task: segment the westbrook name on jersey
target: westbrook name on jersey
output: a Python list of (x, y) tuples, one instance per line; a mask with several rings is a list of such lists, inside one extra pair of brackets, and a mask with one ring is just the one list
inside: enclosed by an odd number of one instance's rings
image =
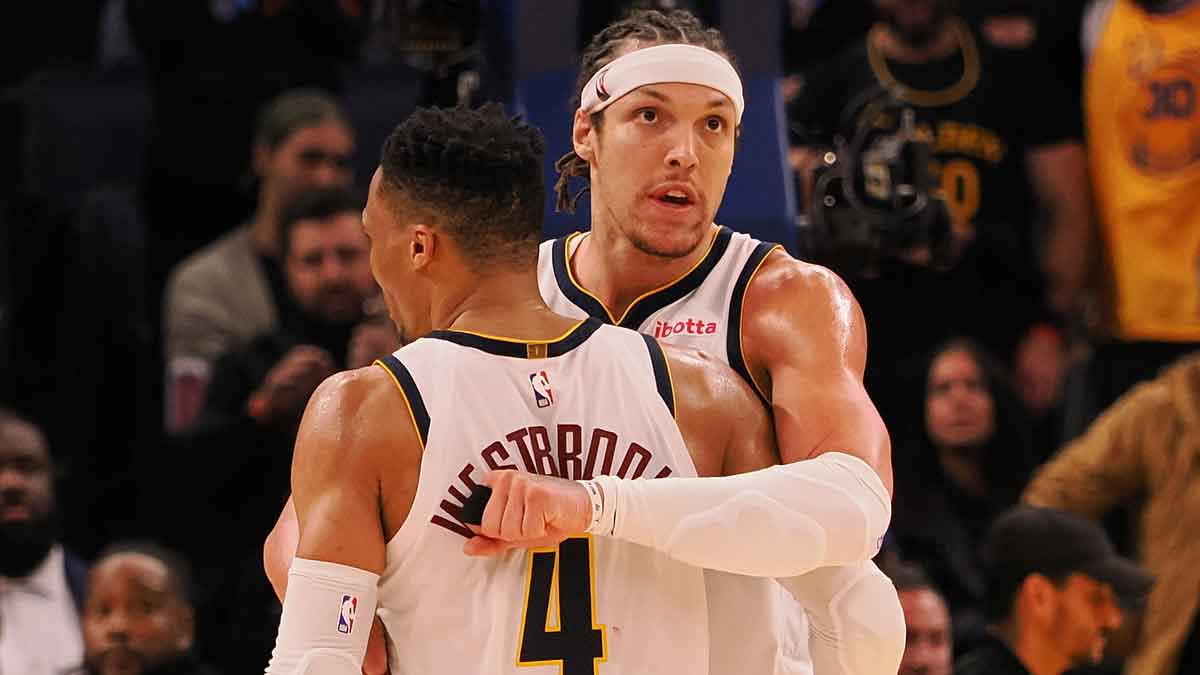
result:
[(389, 634), (389, 658), (392, 674), (629, 675), (648, 673), (705, 673), (709, 663), (706, 595), (703, 571), (639, 545), (591, 536), (571, 538), (556, 547), (473, 559), (461, 550), (471, 534), (462, 520), (462, 506), (487, 471), (504, 469), (576, 480), (606, 474), (637, 480), (697, 474), (674, 417), (674, 393), (662, 348), (648, 336), (585, 319), (560, 339), (541, 342), (514, 341), (459, 331), (435, 331), (380, 361), (393, 377), (408, 407), (394, 423), (414, 424), (424, 448), (411, 513), (386, 547), (386, 566), (379, 583), (379, 614)]

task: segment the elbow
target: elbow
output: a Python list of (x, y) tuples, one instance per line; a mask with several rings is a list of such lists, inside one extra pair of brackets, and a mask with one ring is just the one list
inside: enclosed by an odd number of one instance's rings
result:
[(899, 671), (906, 643), (906, 628), (902, 609), (894, 585), (881, 573), (869, 576), (854, 586), (847, 595), (847, 619), (856, 638), (852, 642), (854, 649), (849, 651), (846, 656), (848, 671), (865, 675), (890, 675)]
[(905, 647), (906, 629), (902, 609), (894, 585), (872, 562), (855, 565), (823, 568), (803, 576), (779, 581), (804, 608), (811, 622), (810, 643), (815, 672), (863, 675), (893, 675), (898, 671)]

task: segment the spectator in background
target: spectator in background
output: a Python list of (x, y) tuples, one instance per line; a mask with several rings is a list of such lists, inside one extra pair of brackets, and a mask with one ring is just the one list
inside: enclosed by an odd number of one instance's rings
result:
[(335, 92), (340, 89), (340, 65), (357, 54), (365, 23), (361, 2), (345, 0), (127, 0), (127, 17), (150, 74), (154, 115), (144, 183), (152, 235), (151, 257), (159, 266), (157, 280), (175, 263), (247, 216), (252, 207), (239, 183), (247, 169), (256, 113), (270, 100), (286, 90), (312, 86)]
[(1089, 52), (1085, 84), (1088, 153), (1105, 258), (1104, 342), (1096, 349), (1089, 368), (1087, 391), (1094, 397), (1087, 420), (1106, 408), (1135, 383), (1154, 377), (1163, 366), (1200, 347), (1200, 282), (1197, 278), (1197, 253), (1200, 249), (1200, 71), (1196, 48), (1200, 27), (1200, 0), (1099, 0), (1090, 9), (1085, 44)]
[(1124, 615), (1121, 605), (1138, 605), (1152, 583), (1152, 577), (1135, 564), (1118, 556), (1100, 526), (1056, 510), (1018, 506), (999, 517), (984, 539), (983, 554), (987, 564), (989, 633), (985, 641), (956, 663), (955, 675), (1059, 675), (1071, 669), (1101, 662), (1108, 636), (1121, 625)]
[[(278, 329), (282, 316), (291, 313), (279, 260), (281, 209), (311, 189), (348, 186), (352, 180), (350, 161), (354, 146), (353, 134), (344, 112), (335, 100), (320, 92), (304, 90), (285, 93), (266, 107), (259, 118), (253, 151), (255, 174), (260, 182), (257, 208), (251, 221), (186, 259), (172, 272), (165, 298), (164, 334), (167, 371), (167, 429), (176, 433), (188, 427), (201, 409), (213, 362), (222, 354), (240, 347), (255, 336)], [(178, 206), (183, 211), (204, 195), (200, 193)]]
[(924, 370), (924, 397), (910, 396), (923, 407), (906, 415), (913, 420), (908, 429), (897, 433), (893, 439), (896, 473), (896, 490), (890, 536), (902, 559), (920, 564), (943, 592), (953, 618), (955, 647), (964, 651), (982, 636), (985, 624), (983, 613), (986, 585), (977, 550), (980, 536), (999, 513), (1016, 503), (1035, 463), (1029, 453), (1029, 437), (1020, 404), (1007, 386), (999, 365), (976, 345), (966, 340), (955, 340), (937, 349)]
[(57, 517), (53, 485), (53, 470), (45, 437), (37, 427), (7, 410), (0, 409), (0, 672), (27, 675), (56, 675), (80, 662), (83, 652), (83, 643), (79, 628), (79, 610), (82, 605), (86, 574), (85, 564), (65, 551), (57, 541)]
[[(260, 568), (262, 538), (290, 492), (290, 469), (295, 433), (308, 399), (319, 383), (336, 371), (364, 366), (398, 348), (397, 334), (386, 316), (368, 317), (364, 312), (366, 301), (377, 293), (369, 262), (369, 244), (361, 225), (362, 202), (346, 190), (330, 189), (307, 192), (280, 214), (280, 251), (288, 302), (296, 310), (284, 316), (279, 326), (217, 360), (203, 413), (191, 431), (179, 439), (180, 465), (176, 470), (195, 486), (196, 515), (188, 519), (189, 539), (203, 546), (195, 551), (187, 550), (208, 590), (218, 598), (212, 608), (204, 604), (203, 625), (217, 646), (207, 652), (227, 671), (240, 663), (265, 663), (274, 641), (278, 606)], [(221, 540), (220, 550), (212, 550), (206, 542)], [(220, 599), (237, 596), (237, 604)]]
[(150, 544), (122, 544), (111, 547), (99, 557), (90, 575), (89, 590), (82, 621), (86, 652), (82, 674), (87, 675), (213, 675), (215, 671), (199, 663), (192, 649), (195, 634), (189, 575), (186, 563), (175, 553)]
[(1128, 675), (1159, 675), (1200, 673), (1200, 622), (1196, 621), (1200, 598), (1200, 470), (1200, 355), (1191, 355), (1152, 380), (1137, 387), (1099, 417), (1083, 435), (1064, 448), (1034, 476), (1023, 498), (1031, 504), (1060, 508), (1096, 520), (1121, 505), (1133, 507), (1137, 523), (1137, 548), (1142, 562), (1158, 579), (1147, 605), (1139, 643), (1128, 662)]
[[(1056, 325), (1076, 307), (1084, 279), (1091, 213), (1077, 102), (1071, 100), (1030, 54), (998, 50), (980, 39), (957, 14), (953, 0), (875, 0), (880, 19), (865, 37), (807, 75), (789, 113), (799, 148), (792, 160), (806, 174), (837, 135), (849, 139), (859, 127), (879, 131), (898, 127), (896, 115), (875, 114), (886, 95), (915, 111), (917, 134), (931, 142), (933, 179), (945, 198), (959, 255), (948, 271), (936, 273), (919, 257), (883, 261), (875, 278), (866, 278), (861, 270), (841, 270), (864, 309), (872, 352), (867, 371), (868, 388), (886, 414), (896, 393), (889, 371), (910, 354), (921, 353), (953, 335), (969, 335), (1015, 366), (1019, 390), (1033, 409), (1049, 408), (1060, 395), (1066, 354)], [(1038, 228), (1039, 205), (1045, 213), (1045, 228)], [(914, 327), (912, 315), (929, 318)]]
[(953, 661), (951, 620), (948, 608), (943, 598), (920, 567), (904, 563), (895, 563), (883, 569), (896, 588), (903, 611), (907, 634), (904, 654), (898, 675), (950, 675)]
[(1041, 2), (1037, 0), (976, 0), (960, 3), (964, 16), (977, 30), (981, 37), (997, 48), (1035, 52), (1035, 58), (1048, 68), (1052, 77), (1064, 87), (1068, 94), (1065, 98), (1075, 102), (1082, 102), (1083, 52), (1079, 37), (1088, 0), (1058, 0), (1054, 2)]

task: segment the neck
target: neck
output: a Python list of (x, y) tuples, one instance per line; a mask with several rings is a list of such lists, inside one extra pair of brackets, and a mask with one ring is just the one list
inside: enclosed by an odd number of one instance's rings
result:
[(601, 301), (614, 315), (614, 319), (619, 319), (638, 297), (669, 284), (683, 276), (705, 256), (719, 228), (712, 224), (696, 249), (682, 257), (674, 259), (651, 255), (636, 248), (628, 239), (619, 234), (615, 226), (596, 228), (596, 214), (593, 206), (593, 227), (590, 235), (583, 240), (569, 263), (578, 282)]
[(441, 296), (433, 298), (431, 310), (432, 329), (436, 330), (449, 329), (476, 332), (518, 339), (538, 340), (557, 337), (576, 322), (566, 317), (553, 313), (543, 301), (533, 269), (509, 272), (494, 272), (482, 277), (476, 277)]
[(1054, 637), (1037, 631), (1022, 630), (1014, 618), (992, 627), (992, 632), (1009, 646), (1018, 659), (1031, 675), (1060, 675), (1071, 667), (1070, 661), (1059, 651), (1057, 641)]
[(979, 460), (979, 449), (975, 447), (943, 448), (938, 451), (939, 462), (946, 473), (965, 491), (977, 497), (984, 498), (988, 493), (988, 484), (982, 470)]
[(876, 46), (886, 58), (903, 63), (922, 63), (946, 57), (954, 53), (959, 47), (953, 20), (948, 19), (943, 21), (932, 38), (921, 45), (915, 45), (905, 41), (887, 24), (877, 24), (876, 30), (872, 31), (869, 38), (874, 40)]

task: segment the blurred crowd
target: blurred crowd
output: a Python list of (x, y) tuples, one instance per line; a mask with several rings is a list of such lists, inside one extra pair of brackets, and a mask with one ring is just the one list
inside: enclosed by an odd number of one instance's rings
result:
[[(402, 344), (379, 299), (360, 222), (365, 189), (386, 132), (416, 106), (512, 102), (515, 0), (49, 0), (0, 8), (0, 231), (0, 673), (231, 673), (262, 669), (273, 645), (280, 607), (262, 569), (262, 541), (288, 495), (291, 448), (302, 411), (315, 387), (332, 373), (369, 364)], [(879, 559), (899, 590), (909, 632), (903, 673), (1127, 673), (1145, 675), (1200, 672), (1200, 395), (1200, 150), (1200, 2), (1189, 0), (754, 0), (779, 6), (781, 118), (798, 204), (789, 250), (838, 271), (863, 305), (870, 341), (866, 383), (892, 434), (896, 489), (893, 522)], [(843, 181), (851, 192), (886, 193), (899, 178), (870, 168), (899, 129), (922, 143), (921, 176), (936, 198), (931, 239), (846, 255), (806, 248), (803, 233), (840, 199), (821, 191), (835, 158), (857, 161)], [(588, 36), (632, 6), (686, 7), (720, 27), (720, 2), (586, 1), (573, 31)], [(1106, 568), (1120, 552), (1147, 570)], [(909, 222), (884, 215), (883, 230)]]

